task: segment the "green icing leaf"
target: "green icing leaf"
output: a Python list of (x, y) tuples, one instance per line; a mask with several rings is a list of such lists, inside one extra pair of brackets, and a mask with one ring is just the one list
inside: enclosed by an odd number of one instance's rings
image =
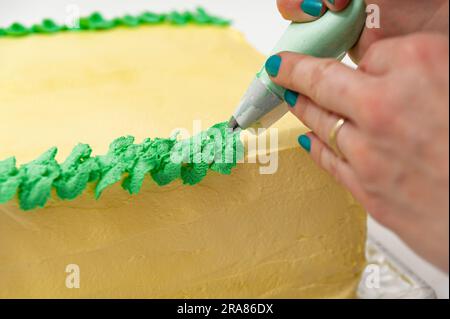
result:
[(97, 12), (93, 12), (88, 18), (88, 20), (91, 25), (95, 25), (96, 24), (101, 25), (105, 22), (107, 22), (101, 14), (102, 13)]
[(171, 161), (171, 154), (173, 149), (177, 142), (173, 139), (155, 139), (153, 148), (154, 147), (157, 159), (159, 164), (157, 168), (151, 174), (153, 179), (159, 186), (163, 186), (167, 185), (180, 177), (181, 167), (181, 162), (175, 162)]
[(181, 164), (179, 163), (175, 163), (169, 162), (161, 167), (160, 169), (156, 171), (151, 174), (154, 181), (160, 186), (164, 186), (169, 184), (180, 177), (181, 171)]
[(190, 21), (191, 17), (191, 16), (189, 13), (185, 12), (186, 13), (181, 13), (174, 11), (173, 11), (166, 16), (166, 21), (172, 24), (177, 25), (185, 25)]
[(160, 23), (164, 21), (166, 16), (165, 14), (158, 14), (150, 12), (146, 12), (138, 16), (138, 18), (141, 23), (150, 24), (155, 24)]
[(93, 179), (93, 175), (97, 173), (98, 169), (98, 166), (94, 158), (90, 158), (92, 150), (87, 144), (78, 144), (73, 150), (65, 162), (61, 166), (61, 174), (55, 181), (54, 186), (56, 189), (58, 196), (62, 199), (70, 200), (76, 198), (83, 192), (87, 185), (87, 183)]
[(212, 23), (210, 24), (221, 26), (228, 26), (230, 25), (232, 21), (227, 19), (225, 19), (218, 17), (212, 17), (210, 22)]
[(203, 8), (197, 8), (196, 12), (193, 15), (193, 21), (194, 21), (200, 24), (209, 24), (211, 21), (211, 16), (208, 14), (206, 12)]
[(209, 24), (223, 26), (227, 26), (232, 22), (229, 20), (218, 17), (213, 16), (209, 14), (202, 8), (197, 8), (196, 12), (192, 15), (192, 21), (194, 21), (199, 24)]
[(199, 183), (206, 175), (209, 168), (209, 165), (206, 163), (201, 163), (197, 164), (188, 164), (184, 166), (182, 166), (181, 171), (181, 177), (183, 181), (184, 184), (194, 185)]
[(95, 30), (104, 30), (113, 28), (117, 25), (113, 22), (115, 21), (105, 19), (100, 13), (97, 12), (92, 14), (89, 18), (90, 24), (91, 24), (91, 28)]
[(123, 175), (131, 165), (133, 167), (136, 156), (136, 147), (133, 147), (134, 138), (130, 136), (119, 138), (112, 142), (108, 152), (105, 156), (101, 156), (97, 158), (100, 166), (100, 174), (101, 174), (99, 182), (96, 188), (96, 198), (99, 198), (102, 192), (109, 186), (114, 184), (122, 179)]
[(226, 175), (230, 175), (232, 170), (233, 167), (234, 169), (234, 165), (233, 164), (221, 163), (213, 163), (210, 168), (212, 170), (221, 174)]
[(7, 35), (6, 31), (2, 28), (0, 28), (0, 37), (3, 36)]
[(85, 30), (92, 30), (94, 29), (88, 17), (83, 17), (79, 19), (79, 25), (80, 29)]
[(12, 199), (14, 197), (21, 182), (21, 175), (16, 167), (16, 161), (14, 157), (12, 157), (0, 162), (0, 204), (5, 203)]
[(16, 37), (28, 35), (31, 31), (23, 25), (19, 23), (13, 23), (11, 26), (4, 30), (6, 33), (6, 35)]
[(114, 19), (114, 21), (117, 25), (121, 25), (129, 27), (136, 27), (140, 25), (140, 21), (138, 17), (135, 17), (130, 15), (126, 15), (123, 17)]
[(95, 12), (90, 15), (90, 16), (82, 18), (79, 20), (80, 28), (83, 30), (105, 30), (113, 28), (117, 25), (114, 21), (105, 19), (100, 13), (96, 12)]
[(133, 169), (128, 176), (124, 181), (122, 186), (126, 190), (131, 194), (135, 194), (139, 193), (145, 178), (146, 174), (151, 171), (157, 167), (157, 160), (151, 159), (139, 158), (136, 164)]
[(55, 159), (55, 156), (57, 152), (57, 148), (52, 148), (37, 159), (21, 167), (20, 170), (24, 177), (23, 183), (19, 187), (19, 200), (21, 208), (25, 210), (33, 209), (37, 207), (43, 207), (46, 203), (50, 196), (53, 183), (60, 173), (60, 169), (58, 164)]
[(129, 169), (129, 176), (123, 181), (122, 187), (126, 190), (131, 194), (135, 194), (139, 193), (146, 175), (151, 171), (155, 169), (159, 166), (159, 160), (157, 157), (157, 152), (155, 148), (151, 139), (146, 139), (142, 144), (138, 146), (136, 150), (137, 154), (137, 159), (135, 163), (134, 167)]
[(63, 30), (63, 26), (60, 26), (56, 24), (53, 20), (49, 19), (44, 19), (41, 24), (37, 24), (32, 27), (31, 30), (36, 33), (54, 33)]
[(96, 188), (95, 194), (97, 199), (100, 197), (102, 192), (109, 186), (114, 184), (122, 179), (122, 175), (126, 170), (126, 164), (120, 163), (114, 166), (113, 166), (107, 170), (103, 173), (101, 179)]

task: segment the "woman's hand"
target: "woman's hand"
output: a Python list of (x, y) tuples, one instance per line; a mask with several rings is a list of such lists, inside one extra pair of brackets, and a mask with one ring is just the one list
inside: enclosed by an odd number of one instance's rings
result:
[[(354, 61), (359, 61), (368, 49), (374, 42), (391, 37), (395, 37), (417, 32), (438, 32), (448, 34), (449, 26), (448, 14), (449, 10), (449, 0), (366, 0), (367, 5), (372, 4), (377, 5), (380, 10), (380, 22), (381, 28), (365, 29), (357, 45), (351, 50), (350, 55)], [(317, 19), (326, 12), (327, 9), (334, 11), (340, 11), (346, 8), (351, 0), (277, 0), (278, 7), (280, 12), (285, 19), (298, 22), (305, 22)]]
[[(449, 41), (447, 36), (432, 34), (419, 34), (379, 41), (373, 44), (362, 59), (357, 71), (333, 60), (320, 59), (292, 53), (282, 53), (270, 59), (266, 65), (273, 81), (288, 89), (285, 96), (292, 112), (314, 132), (300, 137), (299, 142), (319, 165), (330, 173), (341, 183), (346, 186), (378, 221), (395, 231), (420, 254), (448, 272), (449, 264), (449, 59)], [(340, 117), (346, 119), (346, 123), (337, 134), (337, 145), (345, 159), (339, 158), (327, 145), (330, 133)]]

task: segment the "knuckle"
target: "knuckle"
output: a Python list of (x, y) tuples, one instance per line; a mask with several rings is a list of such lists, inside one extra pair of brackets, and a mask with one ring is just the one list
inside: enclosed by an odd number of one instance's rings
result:
[(400, 48), (400, 54), (403, 56), (408, 57), (408, 59), (417, 60), (423, 60), (426, 56), (429, 50), (427, 48), (427, 40), (416, 36), (417, 37), (412, 37), (406, 40), (404, 44)]
[[(354, 101), (356, 101), (359, 99), (359, 95), (361, 95), (361, 91), (360, 87), (363, 86), (359, 83), (355, 82), (351, 81), (353, 82), (345, 82), (341, 83), (338, 85), (336, 85), (333, 92), (333, 96), (338, 98), (344, 101), (347, 101), (348, 105), (348, 108), (352, 106)], [(328, 88), (324, 88), (324, 90), (326, 89)]]
[(320, 142), (318, 145), (318, 158), (317, 156), (319, 166), (323, 168), (325, 168), (326, 161), (325, 160), (325, 148)]
[(317, 135), (324, 141), (328, 141), (328, 135), (332, 128), (331, 125), (333, 124), (329, 123), (327, 125), (327, 119), (330, 115), (329, 113), (325, 111), (320, 111), (322, 112), (319, 112), (314, 121), (313, 125), (316, 130)]
[(320, 161), (320, 166), (324, 169), (330, 174), (339, 182), (340, 182), (339, 166), (339, 162), (337, 156), (334, 155), (331, 150), (324, 146), (322, 146), (319, 157)]
[(307, 115), (310, 110), (310, 103), (311, 103), (309, 99), (299, 95), (297, 103), (299, 105), (301, 105), (301, 107), (295, 107), (293, 111), (306, 126), (305, 120)]
[(295, 87), (298, 82), (302, 80), (301, 79), (302, 71), (300, 70), (301, 66), (299, 62), (298, 61), (291, 66), (293, 67), (286, 67), (287, 76), (286, 80), (287, 84), (287, 86), (291, 88)]
[(441, 55), (445, 54), (448, 60), (448, 39), (444, 41), (441, 35), (433, 34), (416, 34), (405, 38), (400, 46), (400, 54), (402, 58), (405, 63), (409, 63), (414, 62), (419, 65), (423, 64), (427, 65), (436, 63), (436, 59), (440, 59)]
[(333, 155), (330, 155), (327, 169), (332, 176), (337, 180), (339, 181), (338, 162), (337, 157)]
[(336, 65), (337, 61), (330, 59), (324, 59), (311, 73), (311, 77), (310, 81), (311, 85), (311, 95), (315, 97), (320, 98), (319, 96), (321, 91), (321, 83), (323, 83), (325, 79), (331, 76), (334, 72)]
[(366, 92), (361, 96), (362, 102), (363, 107), (361, 109), (361, 113), (362, 123), (369, 133), (374, 133), (379, 134), (386, 130), (388, 127), (387, 123), (390, 121), (390, 113), (388, 104), (385, 97), (380, 92), (384, 91), (381, 89), (377, 89)]

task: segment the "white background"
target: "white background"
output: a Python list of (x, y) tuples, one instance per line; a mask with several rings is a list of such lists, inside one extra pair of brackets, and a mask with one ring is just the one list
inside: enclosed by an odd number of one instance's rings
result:
[[(36, 23), (45, 18), (52, 18), (61, 23), (65, 22), (67, 15), (67, 5), (74, 4), (79, 6), (81, 15), (87, 15), (96, 10), (100, 11), (107, 17), (113, 17), (127, 13), (136, 14), (146, 10), (158, 12), (168, 11), (172, 9), (192, 9), (200, 5), (212, 13), (228, 18), (232, 18), (234, 26), (244, 32), (250, 43), (263, 53), (268, 54), (286, 27), (288, 22), (282, 20), (276, 9), (275, 0), (131, 0), (41, 0), (37, 1), (29, 0), (0, 0), (0, 27), (5, 27), (14, 22), (21, 22), (27, 24)], [(440, 298), (449, 298), (449, 276), (444, 274), (416, 255), (408, 248), (393, 234), (371, 220), (369, 224), (369, 232), (420, 277), (433, 287)]]

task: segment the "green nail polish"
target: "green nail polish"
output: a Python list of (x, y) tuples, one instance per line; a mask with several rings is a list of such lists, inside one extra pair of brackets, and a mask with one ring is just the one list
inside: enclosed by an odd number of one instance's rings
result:
[(298, 141), (301, 147), (307, 151), (307, 152), (311, 152), (311, 139), (306, 135), (301, 135), (300, 137), (299, 135)]
[(328, 0), (333, 6), (335, 4), (335, 0)]
[(280, 56), (276, 55), (272, 55), (266, 62), (265, 67), (267, 72), (270, 76), (275, 77), (278, 75), (282, 60)]
[(296, 92), (290, 90), (286, 90), (284, 94), (284, 98), (287, 103), (290, 107), (294, 107), (296, 105), (298, 98), (299, 94)]
[(319, 17), (321, 14), (323, 6), (323, 4), (322, 0), (304, 0), (301, 5), (301, 7), (302, 11), (310, 15), (315, 17)]

